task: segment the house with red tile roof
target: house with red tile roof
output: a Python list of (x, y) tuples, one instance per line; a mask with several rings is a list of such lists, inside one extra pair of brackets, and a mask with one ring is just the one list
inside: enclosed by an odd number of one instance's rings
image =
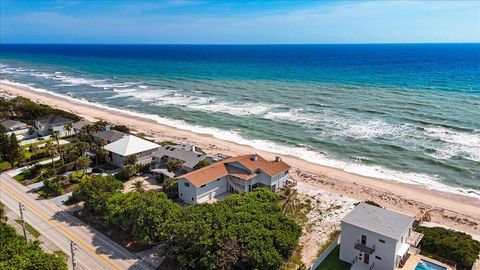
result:
[(183, 175), (178, 178), (178, 190), (180, 199), (188, 204), (195, 204), (205, 202), (224, 194), (248, 192), (258, 187), (263, 187), (268, 188), (274, 191), (287, 185), (289, 165), (284, 162), (278, 156), (273, 160), (267, 160), (256, 154), (252, 154), (228, 158), (203, 168)]

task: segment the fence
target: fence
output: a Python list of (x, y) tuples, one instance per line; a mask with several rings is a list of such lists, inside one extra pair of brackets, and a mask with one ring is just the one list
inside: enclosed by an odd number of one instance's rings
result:
[(340, 244), (341, 239), (340, 238), (340, 234), (338, 237), (337, 236), (333, 242), (321, 253), (319, 257), (315, 260), (310, 269), (313, 270), (315, 270), (325, 259), (333, 250), (338, 244)]

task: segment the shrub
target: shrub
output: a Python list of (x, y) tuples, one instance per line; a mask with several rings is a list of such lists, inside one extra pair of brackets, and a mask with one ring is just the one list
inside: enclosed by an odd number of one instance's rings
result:
[(177, 171), (181, 169), (183, 165), (183, 162), (179, 160), (171, 160), (167, 162), (166, 166), (168, 170), (168, 171), (172, 172)]
[(422, 250), (428, 253), (454, 261), (457, 263), (457, 269), (462, 270), (471, 269), (480, 252), (480, 242), (475, 240), (469, 235), (465, 233), (451, 230), (439, 227), (427, 228), (429, 227), (418, 227), (416, 230), (424, 234), (424, 236), (420, 243)]
[(137, 173), (137, 171), (136, 167), (131, 165), (126, 165), (128, 166), (124, 166), (122, 170), (114, 176), (118, 179), (122, 181), (126, 181), (131, 178), (131, 177)]
[(122, 125), (116, 125), (111, 128), (114, 130), (119, 131), (124, 133), (128, 133), (126, 134), (130, 133), (130, 128), (126, 127), (128, 126)]
[(192, 169), (197, 170), (201, 168), (206, 167), (210, 165), (210, 162), (208, 160), (204, 159), (205, 160), (201, 160), (197, 165), (194, 165), (196, 166)]
[(174, 200), (178, 199), (178, 180), (174, 178), (166, 178), (168, 179), (164, 180), (163, 188), (163, 192), (167, 195), (168, 198)]

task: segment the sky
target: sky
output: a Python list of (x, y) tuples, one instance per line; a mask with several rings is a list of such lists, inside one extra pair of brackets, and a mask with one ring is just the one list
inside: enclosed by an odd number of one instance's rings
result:
[(0, 0), (0, 43), (40, 43), (155, 44), (308, 44), (331, 43), (427, 43), (480, 42), (480, 1), (397, 1), (391, 0), (361, 1), (275, 1), (271, 0), (257, 1), (126, 1), (119, 0), (81, 1), (57, 1), (53, 0), (35, 1)]

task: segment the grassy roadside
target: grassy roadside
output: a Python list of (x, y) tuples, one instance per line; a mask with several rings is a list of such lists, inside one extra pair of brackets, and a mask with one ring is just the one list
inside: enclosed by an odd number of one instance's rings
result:
[[(31, 224), (26, 223), (26, 230), (32, 235), (36, 238), (37, 238), (42, 235), (30, 225)], [(22, 220), (18, 219), (16, 219), (15, 222), (16, 222), (21, 225), (22, 225)]]

